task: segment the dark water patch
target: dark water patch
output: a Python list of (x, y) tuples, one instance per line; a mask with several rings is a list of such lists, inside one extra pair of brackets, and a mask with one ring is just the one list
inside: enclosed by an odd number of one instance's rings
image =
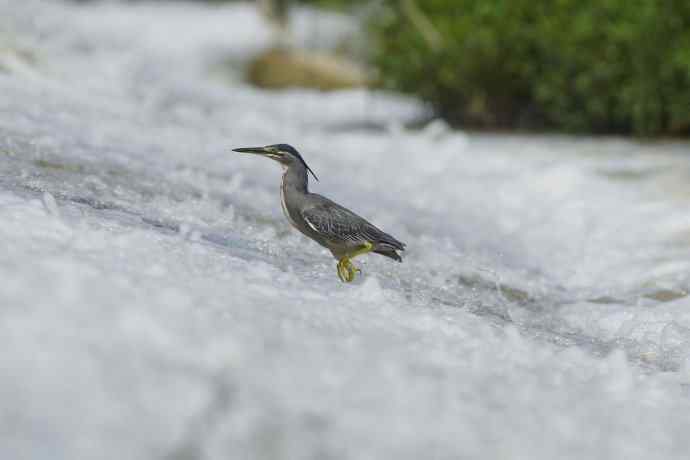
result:
[(688, 292), (683, 290), (669, 289), (660, 289), (644, 294), (643, 293), (642, 297), (660, 302), (669, 302), (686, 297), (688, 296)]
[(71, 196), (58, 192), (53, 194), (58, 198), (80, 204), (83, 204), (97, 210), (112, 210), (127, 211), (126, 207), (110, 202), (104, 201), (91, 197), (75, 196)]
[(34, 163), (41, 168), (46, 169), (51, 169), (59, 171), (63, 171), (75, 173), (83, 173), (87, 170), (83, 165), (54, 162), (49, 160), (44, 159), (34, 160)]
[(625, 303), (625, 301), (621, 299), (609, 296), (603, 295), (605, 296), (594, 297), (596, 298), (587, 299), (587, 302), (598, 304), (620, 304)]
[(598, 175), (603, 176), (613, 181), (622, 181), (629, 182), (640, 181), (650, 179), (666, 172), (669, 169), (665, 167), (654, 167), (656, 168), (640, 169), (608, 168), (601, 168), (595, 171)]
[(535, 300), (528, 292), (517, 287), (510, 286), (498, 281), (486, 279), (477, 274), (463, 274), (458, 276), (458, 284), (465, 287), (472, 288), (481, 288), (484, 290), (495, 291), (508, 301), (522, 305), (533, 303)]
[(324, 127), (325, 130), (338, 134), (343, 133), (361, 132), (370, 133), (383, 133), (388, 129), (386, 123), (367, 120), (361, 121), (342, 122), (335, 124), (331, 124)]
[(141, 217), (142, 222), (147, 224), (158, 229), (168, 230), (172, 232), (180, 232), (180, 224), (171, 221), (167, 221), (159, 219), (153, 218), (149, 218), (145, 216)]
[(35, 160), (33, 163), (40, 168), (44, 169), (84, 175), (88, 174), (92, 175), (125, 176), (129, 175), (128, 171), (123, 168), (104, 167), (104, 165), (92, 165), (71, 163), (58, 161), (43, 158)]

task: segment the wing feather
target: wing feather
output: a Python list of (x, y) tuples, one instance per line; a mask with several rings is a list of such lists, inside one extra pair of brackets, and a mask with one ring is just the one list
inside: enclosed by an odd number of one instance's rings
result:
[(404, 250), (405, 245), (390, 235), (382, 231), (361, 217), (338, 204), (321, 197), (323, 202), (302, 211), (302, 216), (309, 226), (325, 238), (335, 243), (347, 242), (354, 244), (360, 244), (368, 242), (387, 250)]
[(353, 213), (341, 207), (328, 204), (311, 207), (302, 211), (302, 216), (308, 225), (322, 236), (331, 241), (336, 242), (341, 242), (345, 241), (355, 243), (367, 241), (363, 231), (366, 221)]

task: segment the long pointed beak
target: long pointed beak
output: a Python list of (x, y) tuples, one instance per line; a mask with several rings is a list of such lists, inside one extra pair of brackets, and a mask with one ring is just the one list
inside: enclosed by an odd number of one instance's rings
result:
[(264, 147), (246, 147), (244, 148), (238, 148), (232, 149), (232, 151), (242, 153), (262, 154), (265, 155), (269, 153)]

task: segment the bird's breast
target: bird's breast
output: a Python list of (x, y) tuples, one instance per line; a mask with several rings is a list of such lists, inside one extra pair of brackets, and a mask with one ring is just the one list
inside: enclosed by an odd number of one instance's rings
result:
[(294, 221), (291, 216), (288, 209), (286, 201), (285, 192), (284, 188), (285, 188), (284, 184), (282, 184), (280, 189), (281, 199), (281, 205), (283, 212), (285, 216), (292, 226), (299, 229), (299, 228)]

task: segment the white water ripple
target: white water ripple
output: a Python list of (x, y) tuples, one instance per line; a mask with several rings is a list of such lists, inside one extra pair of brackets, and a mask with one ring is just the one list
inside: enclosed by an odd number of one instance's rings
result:
[[(252, 4), (207, 5), (163, 2), (86, 4), (0, 0), (0, 408), (0, 457), (41, 459), (338, 458), (544, 458), (688, 458), (690, 421), (690, 170), (686, 143), (642, 143), (616, 139), (466, 134), (437, 121), (418, 131), (402, 127), (427, 114), (418, 102), (398, 96), (360, 90), (326, 93), (297, 90), (265, 93), (240, 82), (243, 62), (272, 41)], [(231, 153), (230, 148), (278, 142), (295, 144), (322, 180), (311, 188), (357, 211), (408, 244), (403, 265), (375, 256), (358, 259), (364, 274), (351, 286), (339, 282), (331, 254), (292, 230), (281, 215), (278, 188), (280, 168), (267, 160)], [(335, 46), (339, 37), (355, 30), (348, 18), (297, 9), (295, 19), (298, 42)], [(234, 67), (222, 78), (218, 67), (229, 58)]]

